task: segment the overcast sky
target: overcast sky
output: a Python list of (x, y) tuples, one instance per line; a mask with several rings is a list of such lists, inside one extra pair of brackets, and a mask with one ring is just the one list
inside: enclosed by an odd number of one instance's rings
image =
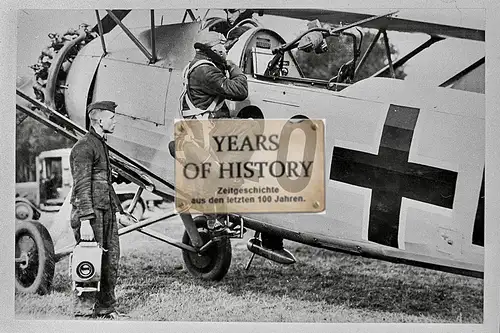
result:
[[(87, 23), (93, 26), (96, 22), (95, 12), (91, 10), (54, 10), (27, 9), (18, 11), (18, 30), (17, 70), (18, 76), (32, 76), (32, 71), (28, 66), (37, 62), (40, 51), (49, 44), (48, 33), (53, 32), (63, 33), (69, 28), (78, 28), (79, 23)], [(409, 80), (420, 80), (429, 83), (440, 83), (451, 75), (475, 61), (484, 56), (484, 43), (462, 40), (448, 39), (439, 43), (430, 50), (424, 52), (405, 68)], [(305, 21), (263, 16), (257, 18), (263, 25), (280, 33), (286, 40), (290, 40), (305, 28)], [(416, 34), (390, 33), (388, 38), (399, 50), (401, 55), (405, 54), (428, 38), (426, 35)], [(183, 15), (183, 10), (155, 10), (155, 14), (158, 24), (163, 20), (163, 24), (181, 22)], [(149, 25), (149, 10), (134, 10), (125, 18), (124, 23), (128, 25)], [(205, 10), (197, 10), (196, 15), (204, 16)], [(105, 16), (105, 11), (100, 11), (101, 18)], [(214, 11), (214, 13), (223, 15), (223, 11)]]

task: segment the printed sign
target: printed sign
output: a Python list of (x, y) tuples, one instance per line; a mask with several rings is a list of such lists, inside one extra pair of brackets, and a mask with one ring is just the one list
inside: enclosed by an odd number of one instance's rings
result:
[(322, 212), (325, 208), (324, 137), (324, 124), (322, 120), (299, 119), (281, 120), (217, 119), (219, 120), (181, 120), (176, 123), (175, 130), (176, 158), (176, 207), (178, 211), (188, 211), (192, 213), (250, 213), (273, 212)]

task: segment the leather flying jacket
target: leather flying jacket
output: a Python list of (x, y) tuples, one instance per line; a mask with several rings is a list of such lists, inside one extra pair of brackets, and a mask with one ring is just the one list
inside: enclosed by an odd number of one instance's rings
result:
[(95, 218), (95, 214), (94, 209), (111, 209), (118, 210), (120, 203), (116, 202), (116, 196), (112, 184), (111, 167), (109, 161), (108, 149), (104, 138), (98, 135), (92, 126), (88, 133), (77, 142), (73, 147), (70, 154), (70, 164), (73, 181), (73, 187), (71, 199), (71, 203), (80, 221)]
[[(229, 99), (230, 100), (241, 101), (247, 98), (248, 92), (247, 78), (238, 66), (230, 62), (226, 64), (221, 61), (220, 57), (214, 57), (215, 53), (202, 47), (198, 44), (195, 44), (197, 51), (193, 60), (191, 61), (190, 66), (202, 59), (212, 61), (217, 66), (207, 65), (202, 65), (195, 68), (190, 74), (188, 78), (188, 94), (195, 107), (206, 110), (213, 100), (217, 98)], [(216, 113), (215, 118), (229, 117), (229, 111), (225, 103), (220, 110)], [(184, 100), (183, 109), (189, 109)], [(229, 77), (226, 76), (226, 70), (228, 71)]]

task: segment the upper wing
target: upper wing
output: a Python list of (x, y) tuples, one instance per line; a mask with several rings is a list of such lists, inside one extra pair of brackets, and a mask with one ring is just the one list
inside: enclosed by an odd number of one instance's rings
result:
[[(362, 25), (363, 27), (398, 31), (403, 32), (418, 32), (428, 34), (432, 36), (461, 38), (481, 41), (485, 41), (485, 10), (476, 8), (462, 9), (453, 8), (437, 9), (400, 9), (398, 13), (391, 17), (386, 17), (375, 20)], [(261, 14), (281, 16), (299, 19), (310, 20), (318, 19), (322, 22), (334, 24), (348, 24), (365, 19), (369, 17), (391, 12), (394, 9), (382, 9), (360, 10), (356, 9), (355, 12), (315, 9), (261, 9), (255, 11)]]

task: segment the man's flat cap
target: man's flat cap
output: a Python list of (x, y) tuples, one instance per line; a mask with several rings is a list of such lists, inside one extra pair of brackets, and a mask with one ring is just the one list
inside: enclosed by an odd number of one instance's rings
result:
[(117, 105), (115, 102), (111, 101), (97, 101), (95, 102), (90, 104), (87, 108), (87, 113), (88, 113), (95, 109), (108, 110), (114, 112)]

